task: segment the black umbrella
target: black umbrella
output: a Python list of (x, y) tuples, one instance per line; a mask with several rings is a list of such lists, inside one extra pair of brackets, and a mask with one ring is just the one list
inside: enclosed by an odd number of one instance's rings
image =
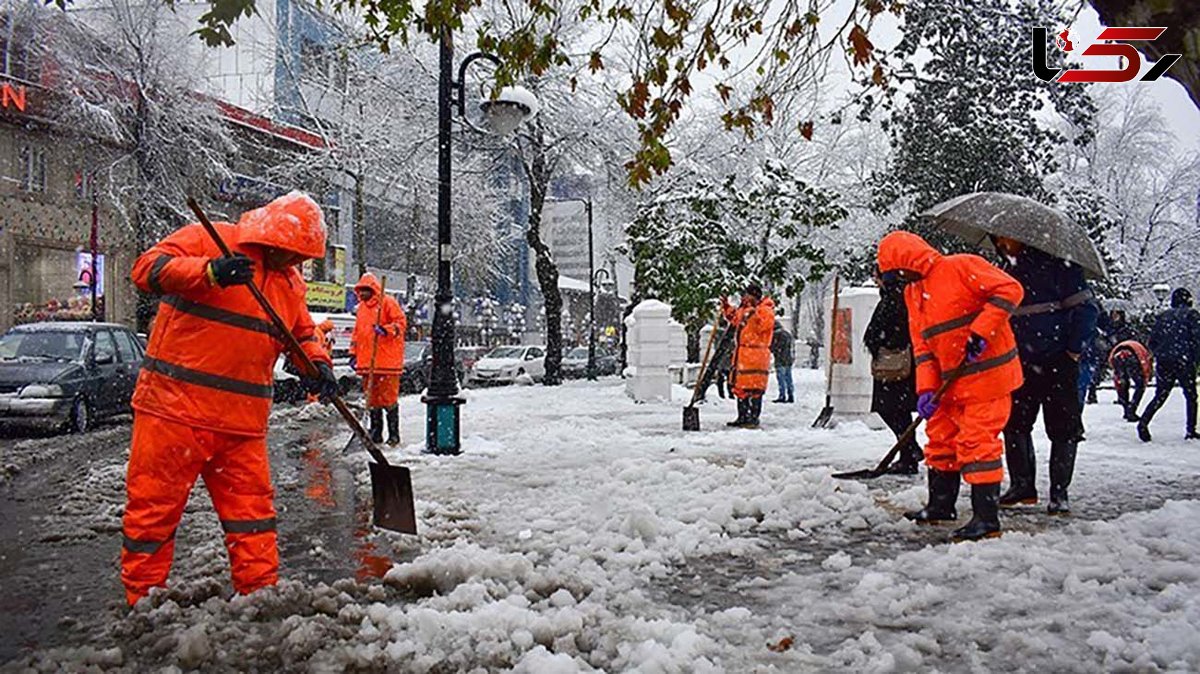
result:
[(920, 214), (973, 246), (992, 247), (989, 235), (1011, 238), (1055, 256), (1078, 264), (1091, 276), (1102, 279), (1107, 277), (1107, 271), (1099, 252), (1083, 227), (1061, 212), (1031, 199), (1011, 194), (995, 192), (977, 192), (956, 197), (938, 204)]

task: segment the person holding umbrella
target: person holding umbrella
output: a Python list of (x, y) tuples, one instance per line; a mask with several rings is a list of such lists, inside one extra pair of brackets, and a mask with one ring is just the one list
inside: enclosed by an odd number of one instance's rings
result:
[(929, 501), (924, 509), (904, 515), (919, 524), (956, 520), (956, 501), (962, 478), (971, 485), (972, 520), (953, 533), (956, 540), (975, 540), (1000, 536), (998, 501), (1003, 473), (1001, 432), (1010, 417), (1011, 392), (1022, 385), (1021, 367), (1009, 317), (1022, 300), (1024, 292), (1017, 281), (978, 255), (942, 255), (920, 237), (908, 232), (891, 232), (878, 243), (878, 266), (884, 283), (905, 282), (905, 299), (916, 367), (917, 411), (926, 420), (928, 441), (924, 453), (929, 469)]
[(1006, 452), (1011, 486), (1000, 498), (1002, 508), (1037, 503), (1033, 427), (1040, 411), (1051, 443), (1049, 514), (1066, 514), (1070, 512), (1068, 488), (1072, 480), (1078, 444), (1083, 435), (1082, 408), (1079, 398), (1080, 360), (1088, 344), (1095, 339), (1099, 310), (1081, 267), (1010, 237), (995, 236), (992, 243), (1001, 254), (1004, 269), (1023, 284), (1026, 292), (1024, 302), (1015, 312), (1013, 326), (1020, 350), (1025, 382), (1014, 394), (1012, 415), (1005, 429)]

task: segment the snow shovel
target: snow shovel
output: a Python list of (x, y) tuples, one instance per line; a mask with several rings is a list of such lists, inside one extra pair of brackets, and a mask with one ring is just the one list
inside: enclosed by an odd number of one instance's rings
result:
[[(903, 446), (913, 439), (918, 428), (923, 419), (918, 415), (910, 424), (892, 447), (875, 468), (833, 474), (832, 477), (836, 479), (854, 479), (865, 480), (874, 479), (886, 474), (892, 462)], [(934, 402), (939, 401), (947, 388), (955, 380), (948, 380), (943, 382), (934, 395)], [(967, 362), (964, 357), (963, 364)]]
[[(371, 440), (367, 432), (339, 395), (334, 394), (332, 403), (348, 424), (374, 460), (370, 465), (374, 508), (373, 519), (375, 526), (402, 533), (416, 534), (416, 518), (410, 472), (407, 467), (391, 465), (383, 454)], [(306, 373), (315, 374), (317, 369), (289, 328), (256, 285), (251, 281), (246, 286), (269, 318), (290, 354), (298, 360)], [(188, 198), (188, 205), (207, 232), (225, 256), (232, 256), (232, 252), (194, 199)]]
[(691, 400), (687, 406), (683, 408), (682, 431), (700, 431), (699, 409), (695, 408), (710, 361), (709, 359), (718, 330), (721, 318), (719, 313), (714, 324), (701, 363), (701, 367), (695, 383)]
[(839, 305), (839, 276), (835, 274), (833, 285), (832, 317), (830, 323), (830, 337), (827, 355), (827, 380), (825, 405), (811, 426), (815, 428), (823, 428), (829, 425), (834, 411), (831, 400), (833, 368), (833, 346), (836, 336), (837, 320)]

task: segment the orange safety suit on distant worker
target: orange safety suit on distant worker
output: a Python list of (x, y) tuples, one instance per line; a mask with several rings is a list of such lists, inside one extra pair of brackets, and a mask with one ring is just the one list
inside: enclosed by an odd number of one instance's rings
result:
[[(159, 310), (132, 401), (135, 415), (127, 479), (127, 499), (123, 523), (122, 579), (130, 605), (166, 582), (173, 558), (176, 529), (196, 478), (202, 476), (224, 531), (235, 590), (244, 594), (276, 582), (278, 571), (275, 513), (265, 437), (271, 408), (274, 365), (284, 348), (272, 323), (245, 286), (219, 286), (211, 264), (223, 255), (199, 223), (181, 228), (142, 254), (135, 263), (131, 278), (140, 290), (162, 296)], [(295, 264), (306, 258), (324, 257), (325, 232), (321, 208), (306, 195), (292, 193), (244, 214), (237, 224), (213, 223), (230, 248), (253, 261), (253, 280), (312, 360), (328, 370), (330, 359), (318, 341), (305, 302), (306, 285)]]
[(389, 434), (388, 443), (394, 446), (400, 443), (399, 414), (398, 402), (401, 376), (404, 368), (405, 337), (407, 322), (405, 312), (392, 296), (381, 296), (381, 284), (375, 276), (368, 272), (363, 275), (354, 289), (359, 298), (355, 327), (350, 349), (356, 371), (362, 379), (370, 421), (372, 440), (382, 442), (385, 411)]
[(727, 321), (737, 329), (737, 339), (732, 376), (732, 390), (735, 397), (742, 399), (764, 395), (768, 386), (771, 354), (770, 348), (775, 322), (774, 302), (767, 296), (756, 304), (736, 307), (727, 304), (722, 307)]
[[(919, 394), (935, 391), (946, 381), (950, 381), (937, 410), (928, 421), (925, 454), (928, 465), (938, 471), (960, 474), (971, 485), (999, 484), (1003, 477), (1003, 446), (999, 438), (1011, 411), (1011, 392), (1022, 386), (1023, 378), (1015, 338), (1009, 323), (1010, 316), (1021, 303), (1025, 292), (1019, 282), (979, 256), (965, 254), (944, 256), (918, 236), (907, 232), (892, 232), (879, 243), (878, 262), (881, 273), (906, 270), (920, 274), (920, 279), (907, 284), (905, 291)], [(972, 333), (986, 340), (986, 348), (973, 363), (965, 363), (966, 346)]]

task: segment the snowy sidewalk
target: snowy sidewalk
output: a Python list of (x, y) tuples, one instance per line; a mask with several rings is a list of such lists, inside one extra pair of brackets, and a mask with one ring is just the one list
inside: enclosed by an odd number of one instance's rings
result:
[[(924, 478), (888, 477), (871, 484), (832, 481), (830, 470), (873, 465), (890, 445), (891, 435), (851, 423), (830, 431), (809, 429), (823, 397), (818, 373), (797, 370), (800, 405), (765, 405), (762, 431), (728, 430), (733, 404), (717, 400), (701, 408), (703, 433), (681, 432), (679, 403), (635, 405), (617, 381), (471, 391), (464, 416), (464, 455), (452, 458), (419, 456), (415, 445), (393, 455), (412, 466), (421, 530), (419, 538), (374, 533), (374, 546), (398, 562), (381, 582), (341, 581), (330, 587), (291, 581), (251, 597), (146, 607), (99, 635), (90, 646), (49, 651), (32, 661), (51, 670), (90, 661), (136, 669), (173, 664), (229, 669), (464, 671), (510, 668), (533, 672), (590, 670), (664, 672), (795, 670), (900, 671), (916, 669), (1086, 671), (1113, 669), (1196, 671), (1200, 663), (1200, 444), (1182, 442), (1182, 400), (1173, 398), (1154, 425), (1157, 442), (1143, 446), (1107, 399), (1087, 409), (1088, 441), (1081, 447), (1072, 519), (1049, 519), (1040, 508), (1004, 514), (1005, 537), (977, 544), (945, 545), (949, 529), (911, 526), (899, 513), (923, 501)], [(415, 397), (402, 401), (406, 438), (419, 438), (424, 414)], [(364, 496), (370, 492), (363, 456), (345, 457)], [(1039, 440), (1041, 493), (1046, 493), (1046, 442)]]

